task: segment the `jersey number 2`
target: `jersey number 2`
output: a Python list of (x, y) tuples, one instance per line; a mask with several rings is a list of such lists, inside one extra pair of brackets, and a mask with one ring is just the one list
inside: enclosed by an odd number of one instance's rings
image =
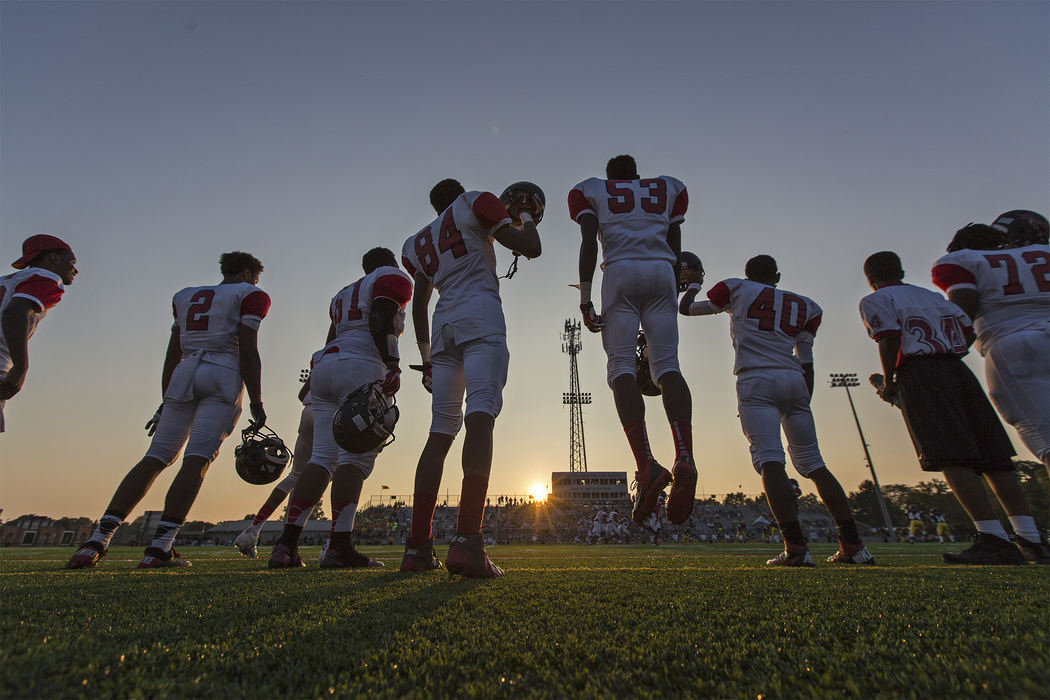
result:
[(187, 311), (186, 329), (196, 331), (204, 331), (208, 330), (209, 320), (207, 313), (210, 309), (214, 295), (214, 290), (200, 290), (190, 300), (191, 303)]
[[(1007, 282), (1002, 289), (1004, 296), (1022, 294), (1026, 291), (1020, 281), (1018, 267), (1016, 260), (1011, 254), (1000, 254), (984, 255), (991, 269), (1005, 266), (1007, 274)], [(1021, 256), (1024, 261), (1032, 266), (1030, 270), (1035, 282), (1037, 290), (1041, 292), (1050, 291), (1050, 255), (1043, 251), (1027, 251)]]

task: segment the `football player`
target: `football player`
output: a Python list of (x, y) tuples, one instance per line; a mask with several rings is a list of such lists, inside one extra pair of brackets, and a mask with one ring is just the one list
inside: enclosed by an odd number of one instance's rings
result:
[(67, 243), (57, 237), (46, 234), (36, 234), (26, 239), (22, 246), (22, 256), (11, 264), (17, 272), (0, 277), (0, 433), (4, 432), (4, 404), (21, 390), (28, 370), (28, 341), (47, 312), (61, 300), (66, 285), (70, 285), (78, 273), (75, 256)]
[(700, 290), (696, 272), (684, 270), (684, 280), (690, 283), (679, 305), (683, 315), (706, 315), (726, 311), (731, 317), (730, 332), (735, 352), (739, 419), (750, 446), (754, 468), (761, 476), (770, 508), (784, 537), (785, 550), (766, 563), (781, 566), (814, 566), (799, 520), (795, 489), (785, 470), (786, 461), (780, 434), (783, 428), (794, 468), (813, 482), (838, 527), (839, 550), (827, 560), (832, 563), (873, 564), (874, 559), (861, 540), (846, 494), (821, 457), (810, 402), (814, 387), (813, 341), (822, 319), (822, 309), (809, 298), (777, 288), (781, 276), (774, 259), (766, 254), (751, 258), (745, 265), (745, 279), (732, 278), (721, 281), (707, 292), (708, 301), (693, 301)]
[[(607, 356), (607, 380), (613, 392), (617, 412), (636, 461), (636, 493), (632, 519), (641, 526), (655, 507), (658, 495), (674, 480), (666, 507), (668, 520), (678, 525), (692, 513), (697, 477), (692, 451), (691, 395), (678, 366), (677, 271), (681, 248), (681, 225), (688, 207), (686, 185), (671, 176), (640, 179), (633, 156), (623, 155), (611, 158), (606, 167), (606, 179), (590, 178), (576, 185), (568, 194), (569, 216), (580, 226), (582, 238), (579, 255), (581, 310), (584, 323), (590, 332), (600, 333)], [(636, 346), (639, 326), (646, 335), (651, 375), (661, 390), (676, 449), (676, 459), (671, 473), (656, 461), (651, 452), (644, 419), (645, 405), (636, 377)], [(590, 296), (600, 240), (602, 251), (602, 313), (597, 312)]]
[(361, 386), (379, 382), (384, 395), (393, 396), (400, 387), (399, 337), (404, 328), (405, 306), (412, 295), (412, 280), (398, 266), (394, 252), (380, 247), (367, 251), (362, 260), (364, 276), (341, 290), (331, 301), (329, 311), (331, 322), (326, 345), (311, 371), (311, 392), (315, 422), (311, 458), (291, 492), (283, 532), (273, 548), (268, 564), (271, 569), (303, 566), (297, 547), (303, 528), (329, 482), (333, 483), (333, 508), (340, 511), (334, 522), (331, 543), (321, 564), (321, 568), (365, 567), (382, 565), (354, 549), (351, 532), (363, 483), (374, 468), (377, 450), (362, 454), (352, 454), (338, 447), (332, 427), (333, 417), (345, 398)]
[[(431, 529), (445, 458), (461, 427), (466, 427), (462, 454), (463, 478), (456, 530), (445, 561), (449, 571), (469, 577), (488, 578), (501, 576), (504, 571), (489, 560), (480, 535), (492, 458), (494, 421), (500, 412), (509, 359), (493, 242), (533, 259), (541, 254), (541, 243), (535, 224), (542, 216), (544, 202), (526, 193), (512, 202), (511, 210), (491, 192), (467, 191), (456, 180), (446, 179), (436, 184), (430, 193), (430, 202), (439, 217), (405, 242), (402, 253), (405, 267), (415, 278), (416, 289), (412, 306), (413, 325), (422, 360), (424, 387), (432, 393), (432, 425), (416, 468), (411, 528), (400, 571), (425, 571), (441, 567), (434, 553)], [(430, 324), (429, 301), (434, 288), (440, 294)]]
[(909, 504), (906, 515), (908, 520), (908, 536), (909, 542), (914, 543), (917, 538), (923, 539), (926, 533), (925, 518), (923, 513), (915, 504)]
[[(975, 338), (969, 317), (957, 306), (935, 292), (904, 283), (904, 272), (897, 254), (885, 250), (867, 257), (863, 270), (874, 292), (860, 300), (860, 314), (870, 337), (876, 341), (885, 380), (878, 393), (888, 403), (897, 397), (923, 472), (942, 472), (954, 495), (972, 519), (978, 533), (973, 546), (961, 552), (942, 554), (946, 562), (962, 564), (1024, 564), (1026, 559), (1050, 564), (1050, 550), (1040, 535), (1020, 487), (1011, 459), (1015, 452), (982, 387), (961, 359)], [(1018, 543), (1012, 545), (986, 494), (983, 482), (987, 480), (1008, 516)]]
[(949, 539), (953, 543), (955, 539), (951, 532), (951, 528), (947, 521), (947, 517), (934, 507), (931, 511), (932, 518), (935, 524), (938, 541), (942, 543)]
[(947, 253), (937, 261), (932, 270), (933, 282), (974, 320), (977, 350), (986, 359), (985, 368), (989, 396), (1004, 420), (1016, 428), (1024, 444), (1050, 471), (1050, 250), (1047, 219), (1033, 212), (1013, 211), (999, 215), (992, 227), (974, 223), (958, 231)]
[(260, 430), (267, 422), (261, 395), (261, 361), (257, 346), (258, 330), (270, 307), (270, 297), (256, 286), (264, 266), (248, 252), (230, 252), (219, 257), (223, 281), (216, 285), (183, 288), (173, 298), (174, 319), (161, 377), (163, 402), (146, 427), (153, 439), (144, 457), (129, 472), (118, 487), (92, 536), (73, 554), (66, 567), (74, 569), (94, 567), (105, 553), (115, 531), (149, 490), (159, 473), (172, 464), (185, 444), (184, 460), (167, 493), (163, 512), (152, 541), (146, 549), (138, 568), (190, 566), (188, 562), (171, 547), (198, 493), (209, 465), (241, 415), (242, 388), (247, 388), (253, 427)]

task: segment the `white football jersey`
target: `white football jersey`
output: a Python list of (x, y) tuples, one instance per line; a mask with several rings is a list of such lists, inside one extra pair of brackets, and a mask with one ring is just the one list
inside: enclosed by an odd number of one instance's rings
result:
[(822, 310), (812, 299), (748, 279), (730, 278), (720, 282), (708, 291), (707, 296), (713, 305), (728, 312), (731, 317), (730, 331), (736, 356), (733, 374), (748, 370), (765, 368), (802, 370), (802, 364), (794, 350), (800, 340), (812, 340), (821, 322)]
[(254, 285), (244, 282), (196, 287), (187, 287), (176, 293), (173, 298), (174, 327), (179, 328), (181, 348), (184, 357), (199, 351), (203, 353), (207, 361), (232, 367), (239, 367), (239, 344), (237, 327), (242, 324), (250, 328), (258, 329), (270, 306), (270, 297)]
[(905, 283), (883, 287), (864, 297), (860, 303), (860, 313), (869, 335), (877, 341), (884, 337), (895, 335), (900, 336), (902, 356), (938, 355), (952, 354), (961, 355), (968, 351), (964, 334), (972, 329), (971, 320), (961, 309), (936, 292)]
[[(64, 288), (60, 276), (50, 271), (35, 267), (28, 267), (8, 275), (0, 276), (0, 316), (14, 298), (22, 298), (31, 302), (35, 311), (28, 316), (27, 339), (33, 335), (39, 323), (50, 309), (60, 301), (64, 292)], [(0, 374), (4, 374), (11, 368), (12, 364), (7, 344), (0, 325)]]
[(381, 266), (343, 289), (331, 300), (329, 314), (336, 329), (336, 336), (325, 348), (324, 353), (354, 354), (382, 364), (382, 360), (370, 330), (369, 317), (374, 299), (387, 298), (397, 304), (399, 310), (394, 320), (394, 331), (399, 336), (404, 329), (405, 319), (404, 307), (412, 295), (412, 283), (410, 277), (397, 267)]
[(961, 250), (942, 256), (932, 269), (933, 282), (947, 293), (957, 289), (974, 289), (978, 295), (978, 307), (974, 323), (979, 351), (983, 356), (997, 340), (1006, 335), (1033, 328), (1045, 328), (1050, 321), (1050, 246), (1042, 243), (1014, 249), (986, 251), (982, 250)]
[(439, 295), (432, 322), (432, 334), (435, 339), (441, 326), (452, 324), (457, 342), (506, 333), (506, 329), (499, 289), (493, 233), (512, 220), (502, 202), (493, 193), (472, 191), (461, 195), (432, 223), (407, 240), (402, 251), (403, 262), (410, 275), (421, 273), (433, 284)]
[(593, 177), (576, 185), (569, 193), (568, 204), (571, 218), (577, 223), (583, 214), (592, 213), (598, 220), (604, 265), (621, 260), (635, 259), (650, 260), (665, 260), (673, 264), (677, 258), (666, 241), (669, 225), (682, 222), (688, 206), (688, 194), (684, 184), (671, 176), (661, 177), (635, 180), (605, 180)]

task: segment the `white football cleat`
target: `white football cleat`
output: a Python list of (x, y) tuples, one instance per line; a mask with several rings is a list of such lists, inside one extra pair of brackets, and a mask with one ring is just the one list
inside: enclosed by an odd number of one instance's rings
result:
[(257, 559), (257, 534), (252, 528), (248, 528), (236, 537), (233, 543), (240, 553), (250, 559)]

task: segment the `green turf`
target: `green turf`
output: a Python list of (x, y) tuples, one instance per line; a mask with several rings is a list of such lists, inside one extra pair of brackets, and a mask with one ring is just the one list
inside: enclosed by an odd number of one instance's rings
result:
[(762, 545), (693, 545), (685, 546), (501, 546), (489, 552), (509, 573), (498, 581), (450, 580), (446, 572), (399, 575), (400, 548), (363, 548), (386, 563), (386, 569), (343, 571), (300, 570), (268, 571), (265, 560), (246, 561), (231, 549), (208, 547), (182, 550), (195, 566), (177, 571), (131, 571), (142, 551), (115, 548), (96, 571), (64, 571), (68, 548), (6, 549), (0, 552), (0, 694), (4, 697), (320, 697), (365, 695), (426, 697), (597, 696), (734, 697), (1047, 697), (1050, 680), (1050, 566), (952, 568), (939, 562), (948, 545), (873, 545), (880, 566), (856, 568), (820, 564), (816, 570), (769, 569), (763, 560), (775, 550)]

